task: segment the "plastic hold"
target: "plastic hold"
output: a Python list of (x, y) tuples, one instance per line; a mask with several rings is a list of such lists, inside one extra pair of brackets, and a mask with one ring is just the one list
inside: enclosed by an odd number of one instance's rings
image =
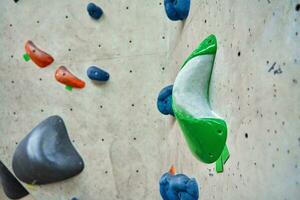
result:
[[(215, 55), (217, 51), (217, 41), (215, 36), (213, 35), (211, 35), (209, 36), (199, 44), (199, 45), (189, 56), (184, 63), (182, 67), (184, 67), (185, 66), (187, 62), (196, 57), (202, 55), (211, 55), (215, 56)], [(212, 71), (213, 66), (212, 65), (210, 70), (209, 68), (208, 70)]]
[(35, 45), (31, 40), (27, 41), (25, 45), (25, 50), (26, 52), (34, 63), (40, 67), (42, 68), (46, 67), (51, 64), (54, 60), (52, 56), (43, 51), (36, 46)]
[(18, 145), (13, 157), (13, 162), (12, 164), (14, 172), (19, 179), (24, 182), (29, 184), (36, 185), (46, 184), (61, 181), (72, 177), (80, 173), (84, 168), (84, 162), (72, 144), (69, 138), (63, 119), (58, 116), (51, 116), (46, 119), (36, 126)]
[(229, 151), (227, 147), (227, 146), (226, 144), (221, 155), (217, 161), (216, 162), (216, 172), (218, 173), (222, 173), (224, 169), (224, 167), (223, 167), (229, 158), (230, 156)]
[(176, 173), (176, 168), (172, 165), (170, 169), (169, 168), (169, 172), (171, 175), (175, 175)]
[(87, 7), (87, 10), (89, 14), (92, 18), (96, 20), (101, 19), (99, 18), (103, 15), (103, 11), (100, 7), (93, 3), (89, 3)]
[(71, 86), (66, 85), (65, 88), (66, 90), (71, 91), (72, 91), (73, 87)]
[(164, 0), (164, 5), (166, 13), (169, 19), (173, 21), (181, 20), (185, 20), (188, 16), (190, 8), (190, 0)]
[(85, 86), (85, 82), (81, 80), (75, 76), (64, 66), (60, 66), (56, 71), (55, 73), (55, 77), (57, 81), (68, 86), (71, 86), (75, 88), (84, 88)]
[(95, 66), (90, 66), (92, 67), (89, 67), (87, 71), (87, 75), (91, 80), (100, 81), (108, 81), (110, 76), (107, 72)]
[(222, 160), (221, 155), (220, 157), (216, 162), (216, 172), (218, 173), (222, 173), (224, 169)]
[(215, 35), (211, 35), (203, 41), (199, 46), (188, 58), (176, 78), (173, 89), (173, 102), (172, 106), (177, 119), (190, 149), (196, 158), (205, 163), (214, 163), (220, 156), (226, 143), (227, 135), (227, 126), (225, 121), (219, 117), (212, 110), (209, 101), (209, 91), (210, 79), (214, 63), (215, 56), (217, 48), (217, 43)]
[(24, 197), (28, 195), (29, 194), (28, 192), (20, 183), (14, 176), (6, 167), (0, 160), (0, 179), (4, 192), (8, 198), (13, 199), (19, 199)]
[(157, 100), (157, 107), (160, 112), (165, 115), (174, 115), (172, 107), (172, 95), (173, 85), (169, 85), (162, 89), (159, 94)]
[(170, 171), (164, 174), (163, 175), (160, 180), (159, 185), (160, 183), (160, 193), (163, 199), (164, 200), (198, 200), (199, 198), (199, 191), (197, 182), (194, 178), (190, 178), (183, 174), (178, 174), (176, 175), (171, 173)]
[(74, 197), (70, 200), (80, 200), (76, 197)]
[(28, 54), (26, 52), (23, 56), (24, 59), (27, 63), (30, 59), (30, 58)]

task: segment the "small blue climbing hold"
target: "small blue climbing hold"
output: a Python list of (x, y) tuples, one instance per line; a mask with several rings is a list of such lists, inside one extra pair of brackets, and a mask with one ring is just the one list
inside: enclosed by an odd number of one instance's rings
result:
[(70, 200), (80, 200), (76, 197), (74, 197)]
[(185, 20), (188, 16), (190, 8), (190, 0), (164, 0), (164, 4), (166, 13), (169, 19), (173, 21), (181, 20)]
[(168, 172), (161, 177), (159, 184), (160, 186), (160, 193), (163, 200), (198, 200), (199, 198), (199, 191), (197, 182), (195, 178), (190, 178), (183, 174), (179, 174), (173, 175)]
[(173, 85), (168, 85), (170, 86), (167, 86), (160, 91), (157, 101), (157, 107), (160, 112), (165, 115), (169, 115), (169, 114), (174, 116), (173, 110), (172, 107), (172, 93)]
[(95, 66), (90, 66), (92, 67), (89, 67), (87, 71), (87, 75), (91, 80), (100, 81), (108, 81), (110, 76), (107, 72)]
[(93, 19), (97, 20), (103, 15), (103, 11), (100, 7), (93, 3), (89, 3), (87, 7), (87, 10), (89, 14)]

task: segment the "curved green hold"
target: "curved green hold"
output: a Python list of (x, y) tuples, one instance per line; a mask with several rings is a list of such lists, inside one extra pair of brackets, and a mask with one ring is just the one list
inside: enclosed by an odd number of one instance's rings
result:
[(209, 101), (209, 91), (210, 79), (214, 63), (215, 56), (217, 49), (217, 41), (215, 35), (209, 35), (186, 60), (181, 70), (178, 74), (175, 81), (173, 89), (173, 102), (172, 106), (174, 111), (175, 116), (178, 121), (184, 135), (187, 143), (191, 151), (195, 157), (205, 163), (213, 163), (219, 158), (225, 146), (227, 137), (227, 129), (226, 122), (215, 114), (211, 109)]
[(186, 60), (183, 65), (182, 67), (184, 67), (187, 62), (193, 58), (197, 56), (203, 55), (207, 55), (211, 54), (215, 55), (217, 50), (217, 40), (215, 36), (215, 35), (212, 34), (209, 36), (201, 42), (198, 46), (191, 54)]

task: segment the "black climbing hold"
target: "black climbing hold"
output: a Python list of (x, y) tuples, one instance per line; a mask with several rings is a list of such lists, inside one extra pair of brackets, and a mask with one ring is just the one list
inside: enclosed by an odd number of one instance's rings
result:
[(24, 197), (28, 195), (29, 194), (28, 192), (20, 183), (14, 176), (6, 167), (0, 160), (0, 179), (4, 192), (8, 198), (13, 199), (19, 199)]
[(93, 19), (97, 20), (103, 15), (103, 11), (100, 7), (93, 3), (89, 3), (87, 7), (87, 10), (89, 14)]
[(46, 119), (36, 126), (19, 144), (14, 154), (13, 161), (13, 169), (17, 177), (22, 181), (31, 184), (46, 184), (65, 180), (78, 174), (84, 169), (84, 162), (72, 144), (68, 135), (63, 119), (58, 116), (51, 116)]
[(102, 81), (108, 81), (109, 77), (109, 73), (108, 73), (105, 71), (95, 66), (90, 66), (92, 67), (89, 67), (87, 71), (87, 75), (91, 80)]

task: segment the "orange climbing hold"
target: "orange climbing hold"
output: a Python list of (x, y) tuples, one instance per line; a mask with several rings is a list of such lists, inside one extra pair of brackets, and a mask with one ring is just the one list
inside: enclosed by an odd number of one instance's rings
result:
[(55, 75), (56, 80), (63, 84), (76, 88), (84, 88), (85, 86), (85, 82), (81, 80), (74, 75), (64, 66), (61, 66), (56, 70)]
[(26, 52), (35, 64), (42, 68), (43, 68), (49, 65), (54, 61), (53, 57), (40, 49), (36, 46), (35, 45), (32, 41), (27, 41), (25, 45), (25, 50)]
[(172, 165), (170, 169), (169, 168), (169, 172), (171, 175), (175, 175), (176, 173), (176, 168)]

